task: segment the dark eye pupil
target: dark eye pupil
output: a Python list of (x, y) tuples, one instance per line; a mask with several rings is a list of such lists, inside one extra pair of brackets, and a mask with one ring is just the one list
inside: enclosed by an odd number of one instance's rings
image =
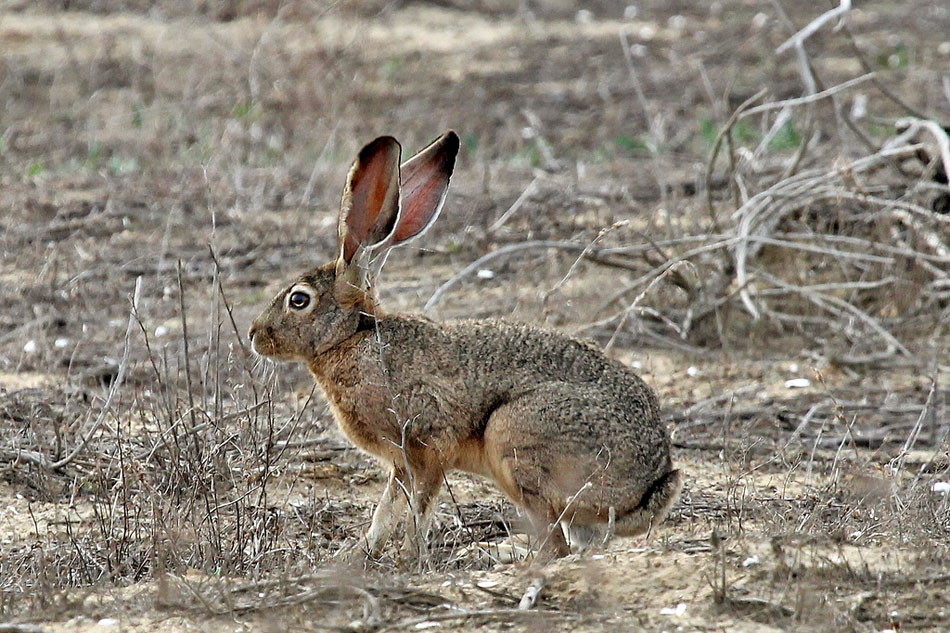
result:
[(295, 292), (290, 295), (289, 302), (290, 306), (296, 309), (302, 309), (306, 307), (309, 303), (310, 299), (308, 295), (302, 292)]

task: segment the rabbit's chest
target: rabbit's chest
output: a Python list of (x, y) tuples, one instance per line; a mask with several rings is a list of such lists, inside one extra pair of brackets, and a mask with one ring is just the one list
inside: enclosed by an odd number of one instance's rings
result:
[(367, 336), (341, 347), (327, 355), (322, 363), (311, 365), (310, 370), (322, 388), (341, 429), (354, 444), (368, 452), (388, 460), (402, 459), (401, 451), (403, 447), (411, 451), (435, 452), (441, 455), (456, 454), (458, 445), (472, 437), (472, 420), (484, 418), (481, 399), (473, 398), (470, 388), (471, 377), (462, 369), (454, 349), (431, 345), (414, 349), (399, 337), (387, 336), (385, 332), (379, 338)]
[(316, 376), (340, 428), (355, 445), (366, 451), (389, 461), (402, 458), (400, 446), (408, 449), (435, 450), (440, 453), (455, 453), (454, 447), (467, 439), (468, 424), (462, 422), (473, 416), (453, 381), (445, 377), (415, 376), (404, 380), (365, 366), (362, 371), (352, 373), (344, 372), (331, 376)]
[(344, 434), (358, 447), (375, 455), (386, 457), (399, 442), (400, 429), (396, 417), (386, 403), (392, 400), (385, 386), (381, 381), (368, 379), (366, 375), (349, 375), (345, 373), (337, 376), (315, 376), (322, 389), (337, 422)]

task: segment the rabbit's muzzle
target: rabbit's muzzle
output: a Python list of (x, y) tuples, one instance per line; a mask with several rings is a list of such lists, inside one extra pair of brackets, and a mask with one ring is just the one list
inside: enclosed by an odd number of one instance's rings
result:
[(252, 350), (257, 354), (263, 356), (275, 356), (277, 351), (274, 344), (275, 332), (274, 328), (269, 325), (262, 325), (256, 322), (251, 325), (248, 335), (251, 343)]

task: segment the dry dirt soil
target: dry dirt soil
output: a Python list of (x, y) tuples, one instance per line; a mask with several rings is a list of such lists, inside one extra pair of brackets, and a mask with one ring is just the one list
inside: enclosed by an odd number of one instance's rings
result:
[[(936, 128), (871, 170), (857, 164), (901, 133), (897, 118), (912, 116), (950, 123), (950, 7), (940, 1), (870, 2), (819, 27), (800, 50), (778, 47), (834, 3), (763, 2), (592, 2), (491, 0), (430, 2), (3, 0), (0, 11), (0, 631), (921, 631), (950, 629), (950, 514), (947, 395), (950, 245)], [(614, 539), (604, 548), (542, 566), (505, 559), (524, 527), (517, 511), (484, 480), (451, 473), (424, 551), (414, 559), (388, 551), (379, 561), (346, 565), (338, 554), (364, 531), (386, 475), (374, 461), (349, 446), (303, 368), (263, 362), (247, 350), (246, 327), (284, 281), (333, 256), (338, 195), (356, 149), (377, 135), (394, 134), (410, 152), (451, 127), (463, 143), (445, 212), (424, 239), (391, 255), (378, 286), (387, 310), (427, 311), (432, 318), (499, 317), (522, 320), (590, 339), (638, 371), (658, 392), (687, 483), (669, 519), (644, 539)], [(749, 203), (796, 200), (758, 228), (775, 238), (754, 252), (755, 273), (741, 282), (737, 235)], [(759, 196), (775, 183), (802, 174), (824, 184)], [(734, 111), (817, 93), (816, 97), (733, 118)], [(516, 607), (531, 586), (542, 588), (531, 610)]]

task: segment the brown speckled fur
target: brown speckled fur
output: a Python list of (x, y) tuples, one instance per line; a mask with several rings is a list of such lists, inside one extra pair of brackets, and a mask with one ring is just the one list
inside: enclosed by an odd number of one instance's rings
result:
[[(381, 311), (370, 288), (353, 288), (355, 278), (336, 261), (306, 273), (280, 293), (251, 327), (254, 350), (268, 356), (305, 362), (324, 393), (342, 430), (353, 443), (381, 460), (393, 471), (366, 538), (370, 552), (375, 555), (385, 544), (408, 496), (416, 518), (424, 518), (447, 470), (458, 469), (490, 477), (513, 502), (524, 508), (555, 554), (570, 551), (560, 530), (544, 530), (560, 522), (582, 528), (607, 522), (613, 510), (617, 535), (641, 534), (664, 517), (678, 494), (681, 477), (671, 464), (669, 436), (661, 421), (656, 395), (635, 373), (589, 344), (546, 330), (492, 319), (439, 323), (415, 315), (390, 315)], [(287, 295), (294, 289), (313, 295), (313, 306), (304, 314), (287, 308)], [(407, 540), (415, 539), (416, 521), (407, 522)]]

